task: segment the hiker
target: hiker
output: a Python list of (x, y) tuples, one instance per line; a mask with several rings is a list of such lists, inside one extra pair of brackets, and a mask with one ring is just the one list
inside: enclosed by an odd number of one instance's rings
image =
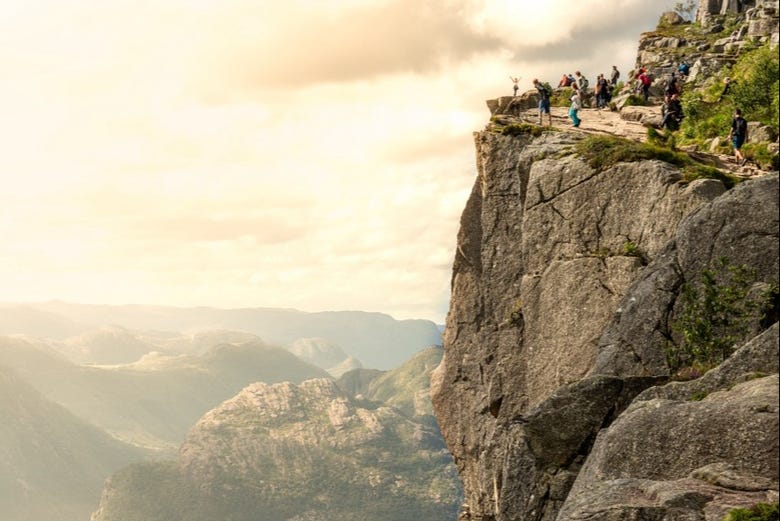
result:
[(742, 116), (741, 110), (737, 107), (734, 114), (731, 125), (731, 129), (728, 137), (732, 142), (733, 148), (734, 146), (735, 159), (740, 165), (744, 165), (747, 161), (741, 152), (741, 149), (744, 143), (748, 138), (748, 128), (747, 121)]
[(683, 118), (683, 109), (678, 94), (671, 94), (669, 101), (663, 106), (663, 119), (661, 125), (661, 127), (667, 130), (674, 131), (678, 130), (680, 123)]
[(680, 93), (679, 87), (674, 73), (671, 73), (671, 77), (668, 81), (664, 91), (664, 94), (668, 100), (674, 95), (677, 94), (679, 95)]
[(616, 86), (620, 75), (619, 71), (615, 65), (613, 65), (612, 68), (611, 76), (610, 81), (612, 87)]
[(596, 95), (596, 104), (598, 109), (606, 107), (609, 95), (609, 83), (606, 79), (603, 74), (598, 74), (597, 81), (595, 89)]
[(581, 95), (585, 92), (589, 85), (588, 79), (584, 77), (580, 71), (575, 71), (575, 82)]
[(559, 88), (568, 87), (572, 84), (572, 79), (571, 75), (566, 75), (568, 74), (564, 73), (561, 78), (558, 85)]
[(581, 106), (585, 104), (588, 99), (588, 90), (589, 82), (586, 77), (583, 76), (580, 71), (575, 71), (575, 83), (577, 86)]
[(572, 86), (573, 90), (573, 94), (571, 97), (571, 105), (569, 109), (569, 115), (573, 123), (573, 127), (579, 127), (581, 122), (580, 118), (578, 116), (578, 112), (582, 106), (582, 101), (580, 95), (580, 90), (576, 82)]
[(732, 83), (730, 78), (725, 76), (724, 81), (724, 87), (717, 101), (720, 102), (722, 101), (723, 97), (729, 93), (731, 86)]
[(683, 60), (679, 65), (678, 68), (678, 72), (683, 79), (684, 80), (686, 80), (688, 76), (690, 71), (690, 67), (688, 63)]
[(510, 79), (513, 83), (513, 96), (515, 96), (516, 97), (518, 92), (519, 86), (520, 77), (512, 77), (510, 74)]
[(638, 78), (641, 86), (641, 91), (644, 98), (645, 103), (649, 102), (648, 101), (649, 95), (649, 91), (652, 81), (650, 77), (644, 68), (643, 68)]
[(548, 118), (548, 126), (552, 126), (551, 117), (550, 101), (551, 91), (537, 79), (533, 79), (533, 84), (539, 94), (539, 125), (542, 126), (543, 113), (546, 113)]

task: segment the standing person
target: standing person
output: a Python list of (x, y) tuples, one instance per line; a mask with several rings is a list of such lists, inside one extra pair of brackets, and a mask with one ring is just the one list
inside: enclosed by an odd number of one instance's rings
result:
[(661, 124), (662, 128), (672, 131), (678, 130), (681, 121), (683, 117), (683, 109), (678, 94), (671, 95), (664, 107), (664, 116)]
[(580, 95), (580, 90), (576, 83), (572, 84), (573, 90), (573, 94), (571, 98), (571, 105), (569, 109), (569, 115), (573, 123), (573, 127), (579, 127), (581, 121), (578, 116), (578, 112), (582, 106), (582, 101)]
[(512, 77), (510, 74), (510, 79), (513, 83), (513, 96), (517, 97), (517, 93), (519, 88), (519, 82), (521, 78), (519, 77)]
[(610, 80), (612, 87), (616, 86), (620, 75), (619, 71), (615, 65), (613, 65), (612, 68), (611, 76)]
[(732, 142), (734, 148), (735, 158), (738, 163), (742, 165), (746, 164), (746, 160), (742, 154), (741, 151), (742, 146), (748, 138), (748, 128), (747, 121), (742, 117), (741, 110), (737, 107), (734, 114), (731, 125), (731, 129), (729, 134), (729, 138)]
[(540, 96), (539, 105), (539, 124), (541, 127), (542, 123), (543, 113), (546, 113), (548, 118), (548, 126), (552, 126), (551, 120), (550, 99), (551, 94), (550, 90), (537, 79), (533, 79), (533, 84)]
[(638, 78), (640, 82), (642, 95), (643, 95), (645, 103), (649, 102), (648, 101), (649, 95), (649, 90), (652, 83), (650, 77), (646, 71), (643, 69)]
[(585, 76), (579, 71), (575, 71), (575, 82), (577, 89), (581, 105), (584, 105), (587, 100), (588, 102), (588, 92), (589, 82)]
[(723, 97), (729, 93), (731, 86), (731, 81), (729, 77), (725, 77), (724, 82), (724, 87), (717, 101), (720, 102), (722, 101)]
[(597, 108), (601, 109), (607, 106), (608, 99), (609, 95), (609, 83), (606, 79), (603, 74), (599, 74), (596, 87), (596, 92)]

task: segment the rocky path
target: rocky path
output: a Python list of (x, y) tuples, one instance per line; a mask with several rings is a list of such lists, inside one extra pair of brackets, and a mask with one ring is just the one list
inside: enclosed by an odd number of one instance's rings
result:
[[(574, 128), (568, 115), (568, 108), (562, 107), (551, 107), (551, 113), (553, 127), (565, 130), (590, 134), (614, 135), (641, 142), (647, 141), (647, 123), (661, 124), (660, 107), (655, 106), (645, 107), (626, 107), (623, 114), (605, 109), (584, 108), (580, 110), (579, 115), (582, 121), (579, 128)], [(711, 161), (715, 167), (729, 172), (740, 177), (753, 177), (767, 173), (749, 163), (743, 166), (737, 164), (732, 156), (698, 151), (694, 154), (704, 161)], [(524, 110), (521, 115), (521, 119), (530, 123), (538, 124), (538, 108)], [(543, 123), (547, 124), (546, 115)]]

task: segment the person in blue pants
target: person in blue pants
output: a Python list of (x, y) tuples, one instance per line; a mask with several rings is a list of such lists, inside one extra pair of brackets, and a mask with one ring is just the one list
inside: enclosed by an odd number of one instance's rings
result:
[(579, 127), (581, 122), (580, 118), (578, 116), (578, 112), (582, 106), (582, 101), (579, 92), (578, 88), (574, 87), (574, 91), (571, 100), (571, 105), (569, 109), (569, 117), (571, 118), (574, 127)]

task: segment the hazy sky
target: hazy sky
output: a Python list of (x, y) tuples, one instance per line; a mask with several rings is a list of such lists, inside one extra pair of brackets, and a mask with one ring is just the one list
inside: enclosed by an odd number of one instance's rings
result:
[(522, 90), (530, 89), (534, 76), (555, 83), (562, 73), (580, 69), (591, 79), (617, 65), (625, 75), (635, 62), (638, 33), (654, 28), (660, 14), (676, 2), (663, 0), (328, 0), (11, 0), (0, 2), (0, 285), (0, 302), (59, 299), (87, 303), (289, 307), (310, 311), (348, 309), (386, 312), (398, 318), (428, 318), (442, 323), (448, 306), (451, 267), (459, 218), (476, 175), (471, 133), (488, 122), (485, 99), (511, 94), (510, 74), (522, 76)]

